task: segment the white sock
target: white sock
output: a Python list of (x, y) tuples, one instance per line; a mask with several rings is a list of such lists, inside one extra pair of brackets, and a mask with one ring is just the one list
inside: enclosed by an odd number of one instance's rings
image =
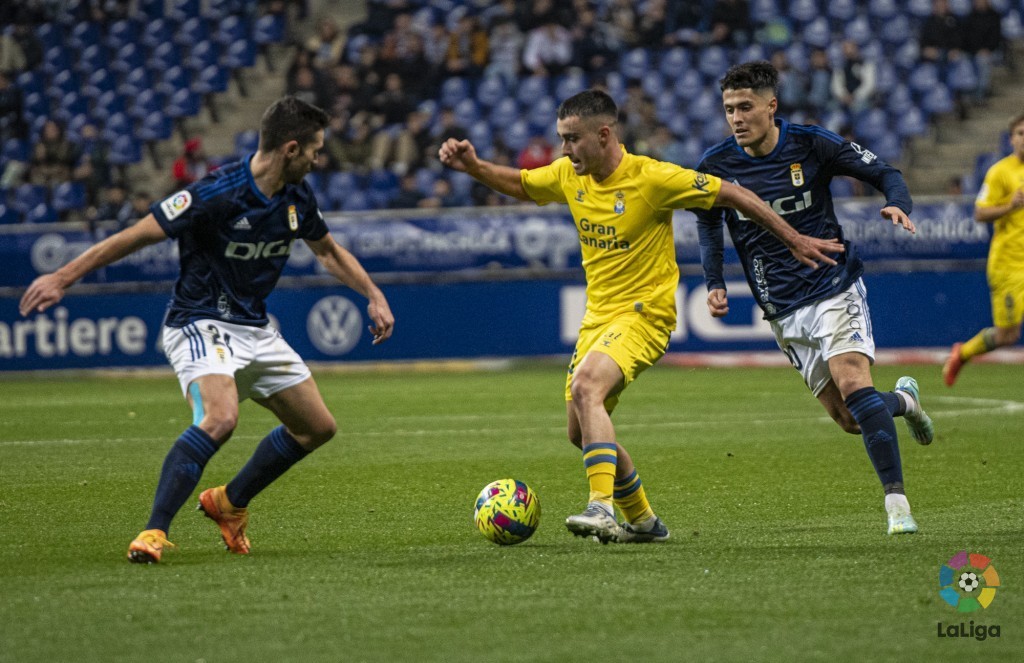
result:
[(644, 520), (636, 523), (631, 523), (631, 527), (638, 532), (648, 532), (653, 529), (657, 521), (657, 516), (652, 516)]
[(614, 517), (614, 511), (613, 507), (609, 505), (599, 501), (593, 501), (588, 504), (589, 507), (595, 507), (599, 508), (606, 513), (609, 517)]
[(904, 416), (917, 414), (920, 410), (920, 406), (910, 393), (902, 390), (896, 390), (894, 393), (902, 400), (905, 410)]
[(891, 493), (885, 496), (885, 508), (887, 512), (897, 511), (909, 513), (910, 511), (910, 506), (905, 494)]

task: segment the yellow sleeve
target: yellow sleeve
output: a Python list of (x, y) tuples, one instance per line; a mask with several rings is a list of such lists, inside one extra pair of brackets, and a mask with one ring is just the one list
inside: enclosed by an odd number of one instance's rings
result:
[(721, 187), (721, 178), (681, 167), (674, 164), (654, 160), (650, 160), (644, 167), (640, 181), (642, 194), (650, 205), (656, 209), (674, 209), (695, 208), (708, 209), (713, 207)]
[(1002, 175), (1002, 170), (998, 163), (989, 169), (986, 174), (982, 185), (979, 190), (975, 203), (976, 207), (991, 207), (1005, 204), (1008, 200), (1011, 194), (1006, 190), (1005, 183), (1005, 179)]
[(542, 205), (554, 202), (566, 204), (567, 200), (563, 187), (563, 181), (566, 175), (565, 166), (570, 163), (567, 157), (563, 157), (546, 166), (533, 169), (525, 169), (521, 171), (521, 181), (524, 189), (528, 196), (538, 204)]

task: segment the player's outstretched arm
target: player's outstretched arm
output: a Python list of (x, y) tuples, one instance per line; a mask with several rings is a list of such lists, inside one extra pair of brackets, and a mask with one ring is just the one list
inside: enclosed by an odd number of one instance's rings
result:
[(21, 315), (26, 316), (33, 311), (41, 312), (60, 301), (69, 287), (91, 271), (111, 264), (144, 247), (164, 240), (168, 237), (151, 213), (137, 223), (108, 237), (89, 248), (83, 253), (53, 273), (41, 276), (34, 280), (23, 295), (19, 305)]
[(903, 210), (898, 207), (890, 205), (882, 208), (880, 212), (881, 216), (892, 221), (893, 225), (899, 225), (912, 234), (916, 233), (916, 227), (907, 214)]
[(368, 327), (373, 336), (373, 345), (379, 344), (391, 337), (394, 326), (394, 317), (383, 293), (354, 256), (344, 248), (329, 233), (317, 241), (306, 241), (325, 269), (342, 283), (368, 298), (368, 314), (373, 323)]
[(438, 157), (442, 164), (457, 171), (466, 173), (495, 191), (523, 201), (531, 200), (522, 185), (520, 169), (499, 165), (479, 158), (470, 140), (457, 140), (449, 137), (439, 148)]
[(786, 245), (797, 260), (815, 270), (821, 262), (834, 266), (837, 262), (826, 254), (844, 252), (844, 248), (837, 238), (821, 239), (800, 234), (753, 192), (741, 186), (723, 181), (715, 205), (735, 208), (759, 225), (767, 229)]
[(977, 222), (982, 223), (991, 223), (1016, 210), (1024, 206), (1024, 188), (1021, 188), (1016, 191), (1008, 204), (989, 206), (980, 206), (976, 205), (974, 209), (974, 217)]

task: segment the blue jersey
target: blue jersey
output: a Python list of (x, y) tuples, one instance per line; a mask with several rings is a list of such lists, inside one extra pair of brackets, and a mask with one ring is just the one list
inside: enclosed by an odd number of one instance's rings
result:
[(835, 215), (829, 185), (832, 177), (846, 175), (865, 181), (884, 193), (887, 206), (895, 206), (910, 214), (912, 207), (910, 194), (899, 170), (878, 159), (874, 153), (817, 126), (792, 124), (776, 119), (780, 131), (778, 144), (768, 156), (756, 157), (747, 154), (732, 137), (709, 149), (696, 169), (740, 185), (754, 192), (801, 234), (824, 239), (840, 238), (847, 251), (836, 256), (837, 266), (821, 265), (816, 271), (799, 262), (784, 244), (767, 230), (743, 217), (736, 210), (716, 207), (709, 210), (696, 210), (703, 268), (709, 289), (724, 288), (722, 219), (727, 224), (751, 290), (768, 320), (777, 319), (798, 308), (845, 290), (863, 274), (863, 264), (852, 245), (843, 238), (843, 231)]
[(251, 156), (214, 171), (202, 179), (162, 201), (152, 204), (151, 211), (167, 235), (179, 241), (180, 271), (164, 323), (172, 327), (182, 327), (197, 319), (212, 318), (243, 325), (262, 326), (268, 323), (265, 300), (276, 285), (296, 239), (315, 241), (324, 237), (328, 230), (316, 203), (314, 193), (307, 183), (289, 184), (269, 199), (256, 186), (249, 165)]

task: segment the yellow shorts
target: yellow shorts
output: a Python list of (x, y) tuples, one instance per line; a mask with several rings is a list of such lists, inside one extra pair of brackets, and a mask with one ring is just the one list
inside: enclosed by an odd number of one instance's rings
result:
[(991, 301), (994, 325), (998, 327), (1019, 327), (1024, 319), (1024, 278), (1016, 277), (995, 279), (990, 277), (989, 281), (990, 285)]
[[(589, 352), (600, 352), (612, 358), (622, 371), (624, 379), (623, 389), (636, 379), (639, 374), (659, 360), (666, 352), (671, 331), (654, 324), (640, 313), (629, 313), (620, 315), (609, 321), (590, 326), (581, 327), (578, 340), (568, 368), (565, 391), (566, 401), (571, 401), (571, 384), (575, 369)], [(618, 392), (604, 401), (607, 411), (612, 412), (618, 401)]]

